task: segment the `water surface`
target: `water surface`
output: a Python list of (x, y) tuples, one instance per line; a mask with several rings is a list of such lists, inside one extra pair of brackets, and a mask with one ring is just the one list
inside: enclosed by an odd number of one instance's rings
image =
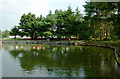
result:
[(0, 44), (0, 79), (2, 76), (2, 55), (1, 48), (2, 46)]
[(81, 46), (63, 46), (45, 45), (40, 45), (42, 44), (36, 45), (23, 45), (7, 44), (3, 44), (2, 47), (2, 70), (3, 68), (2, 75), (4, 77), (116, 77), (120, 76), (120, 68), (117, 64), (116, 59), (115, 61), (114, 51), (111, 49), (99, 47)]

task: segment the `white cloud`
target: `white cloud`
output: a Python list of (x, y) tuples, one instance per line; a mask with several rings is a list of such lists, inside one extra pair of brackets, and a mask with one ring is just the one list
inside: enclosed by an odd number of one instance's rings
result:
[(3, 3), (2, 7), (3, 7), (2, 11), (5, 12), (9, 13), (8, 12), (8, 11), (14, 13), (16, 13), (21, 14), (22, 12), (22, 14), (25, 13), (31, 12), (37, 14), (37, 16), (39, 12), (40, 13), (44, 15), (45, 15), (48, 10), (49, 10), (49, 6), (47, 2), (44, 0), (3, 0), (3, 2), (1, 3)]
[[(57, 9), (61, 9), (65, 10), (68, 6), (68, 4), (71, 4), (71, 7), (76, 7), (80, 5), (81, 6), (82, 4), (78, 2), (84, 2), (84, 0), (0, 0), (0, 27), (2, 24), (2, 30), (8, 29), (8, 30), (12, 29), (10, 28), (13, 27), (13, 26), (18, 24), (21, 17), (25, 12), (26, 14), (30, 12), (34, 14), (36, 14), (36, 16), (40, 16), (41, 13), (44, 16), (48, 14), (49, 10), (55, 11), (53, 10)], [(83, 9), (82, 7), (81, 9)]]
[(47, 2), (43, 0), (2, 0), (2, 2), (1, 1), (0, 5), (2, 4), (2, 8), (0, 8), (0, 18), (3, 18), (1, 19), (0, 19), (0, 23), (1, 21), (0, 25), (2, 25), (2, 30), (6, 29), (10, 30), (13, 26), (18, 24), (21, 17), (25, 12), (26, 14), (30, 12), (37, 15), (38, 16), (40, 16), (41, 13), (44, 17), (46, 14), (47, 14), (50, 9), (49, 10), (49, 6)]
[(84, 2), (86, 0), (48, 0), (46, 1), (55, 2)]
[[(37, 16), (40, 16), (40, 14), (43, 14), (43, 16), (47, 15), (50, 9), (50, 7), (48, 3), (46, 0), (35, 0), (33, 1), (33, 4), (31, 8), (32, 8), (32, 13), (36, 14)], [(33, 7), (33, 8), (32, 7)]]

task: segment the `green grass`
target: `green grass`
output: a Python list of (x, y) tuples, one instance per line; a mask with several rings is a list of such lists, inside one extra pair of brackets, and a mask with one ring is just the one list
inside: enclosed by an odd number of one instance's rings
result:
[(20, 40), (22, 39), (2, 39), (5, 41), (13, 41)]
[(120, 40), (116, 41), (111, 41), (113, 40), (109, 41), (85, 41), (91, 43), (96, 43), (100, 44), (101, 43), (107, 45), (120, 47)]
[[(92, 43), (96, 43), (101, 44), (101, 43), (107, 45), (113, 46), (120, 47), (120, 40), (116, 41), (111, 41), (113, 40), (109, 41), (91, 41), (89, 40), (84, 42)], [(22, 39), (3, 39), (6, 41), (15, 41), (20, 40)], [(77, 40), (72, 40), (69, 42), (80, 42)]]

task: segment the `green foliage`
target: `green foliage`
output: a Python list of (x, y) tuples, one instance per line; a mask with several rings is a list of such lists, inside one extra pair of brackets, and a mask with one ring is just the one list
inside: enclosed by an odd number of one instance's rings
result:
[(92, 27), (88, 25), (90, 24), (86, 21), (83, 21), (78, 29), (79, 31), (78, 30), (79, 36), (80, 41), (81, 40), (85, 40), (89, 39), (92, 33)]
[[(84, 4), (85, 12), (85, 16), (83, 16), (80, 12), (78, 7), (73, 11), (71, 7), (72, 6), (68, 6), (68, 9), (63, 11), (63, 10), (59, 9), (61, 10), (56, 9), (54, 14), (51, 10), (50, 10), (47, 16), (45, 17), (44, 17), (41, 15), (38, 17), (35, 16), (35, 14), (27, 13), (29, 14), (24, 14), (22, 15), (20, 20), (19, 25), (18, 27), (11, 30), (12, 31), (14, 31), (10, 34), (14, 34), (16, 37), (16, 34), (18, 34), (23, 37), (24, 35), (29, 36), (33, 39), (37, 38), (39, 36), (44, 37), (42, 36), (46, 36), (48, 38), (50, 36), (56, 36), (59, 38), (65, 37), (67, 38), (73, 36), (80, 39), (85, 40), (89, 39), (94, 40), (115, 40), (119, 38), (120, 38), (120, 23), (119, 25), (120, 17), (120, 3), (110, 2), (112, 3), (105, 2), (107, 3), (93, 2), (86, 2), (85, 6)], [(18, 30), (19, 32), (19, 33), (17, 32)]]
[(81, 25), (82, 19), (82, 15), (79, 10), (78, 7), (75, 12), (73, 11), (72, 10), (70, 6), (69, 6), (67, 10), (66, 11), (58, 10), (55, 11), (56, 16), (57, 20), (56, 29), (57, 27), (56, 31), (56, 35), (59, 37), (66, 36), (66, 37), (70, 37), (74, 35), (76, 36), (80, 33), (78, 33), (79, 30), (78, 29)]
[(3, 38), (7, 38), (9, 36), (10, 32), (7, 30), (6, 30), (2, 32), (2, 36)]
[(113, 25), (115, 26), (114, 31), (114, 32), (118, 37), (120, 40), (120, 2), (118, 2), (117, 4), (116, 2), (116, 7), (115, 7), (117, 11), (117, 14), (112, 15)]
[[(92, 37), (96, 38), (94, 39), (100, 38), (101, 41), (102, 39), (102, 38), (106, 37), (106, 39), (107, 41), (110, 37), (111, 39), (114, 34), (115, 36), (115, 30), (117, 34), (120, 34), (117, 30), (119, 29), (117, 24), (118, 24), (118, 20), (117, 21), (118, 17), (118, 12), (116, 11), (119, 11), (118, 7), (118, 3), (113, 2), (109, 3), (109, 2), (104, 3), (96, 2), (87, 2), (85, 6), (84, 4), (86, 15), (84, 18), (85, 18), (85, 20), (90, 22), (90, 26), (94, 27), (93, 28), (94, 34), (93, 32)], [(117, 22), (115, 22), (116, 20)]]
[(33, 39), (38, 37), (39, 36), (44, 36), (44, 32), (47, 31), (51, 30), (48, 28), (52, 28), (53, 25), (56, 24), (55, 15), (54, 15), (50, 13), (46, 18), (42, 17), (42, 15), (39, 15), (41, 16), (36, 18), (34, 14), (28, 13), (27, 15), (23, 14), (23, 16), (21, 18), (19, 25), (20, 25), (19, 28), (21, 30), (20, 35), (22, 36), (27, 35), (25, 36), (29, 36)]
[(108, 41), (112, 39), (109, 38), (103, 38), (103, 41)]
[(35, 38), (37, 33), (36, 32), (38, 23), (36, 18), (34, 14), (28, 13), (27, 15), (23, 14), (23, 16), (22, 16), (19, 24), (19, 26), (20, 24), (19, 29), (21, 29), (24, 34), (24, 35), (29, 36), (33, 39), (34, 38)]
[(19, 30), (17, 26), (14, 26), (11, 30), (10, 35), (14, 35), (15, 37), (16, 40), (16, 36), (19, 35)]
[(48, 36), (52, 36), (52, 33), (49, 31), (45, 31), (47, 32), (44, 32), (45, 37), (48, 38), (50, 37)]

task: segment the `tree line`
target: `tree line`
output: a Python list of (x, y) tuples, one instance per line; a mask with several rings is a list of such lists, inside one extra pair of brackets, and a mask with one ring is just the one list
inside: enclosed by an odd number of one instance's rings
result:
[(115, 40), (120, 39), (120, 2), (103, 2), (105, 3), (99, 2), (88, 2), (85, 6), (84, 4), (86, 14), (85, 18), (84, 16), (85, 21), (89, 22), (90, 26), (92, 26), (93, 30), (93, 34), (91, 36), (95, 39), (104, 40), (102, 39), (107, 40)]
[(19, 26), (14, 26), (11, 30), (10, 34), (13, 35), (20, 35), (21, 37), (25, 36), (29, 36), (33, 39), (35, 39), (40, 36), (43, 37), (43, 36), (47, 38), (50, 36), (52, 37), (57, 36), (57, 38), (61, 38), (63, 37), (67, 38), (73, 36), (76, 38), (85, 40), (89, 39), (96, 40), (116, 40), (120, 39), (120, 2), (107, 2), (103, 3), (99, 2), (86, 2), (85, 6), (84, 4), (85, 11), (85, 15), (83, 15), (80, 11), (78, 7), (73, 11), (70, 6), (69, 6), (67, 10), (64, 10), (64, 11), (60, 9), (61, 10), (56, 9), (54, 13), (52, 13), (51, 9), (46, 17), (44, 17), (41, 15), (38, 17), (34, 16), (36, 15), (29, 12), (28, 14), (23, 14), (21, 17), (19, 24)]
[(1, 28), (0, 30), (0, 39), (5, 38), (6, 38), (10, 35), (10, 31), (6, 30), (5, 31), (1, 31)]

